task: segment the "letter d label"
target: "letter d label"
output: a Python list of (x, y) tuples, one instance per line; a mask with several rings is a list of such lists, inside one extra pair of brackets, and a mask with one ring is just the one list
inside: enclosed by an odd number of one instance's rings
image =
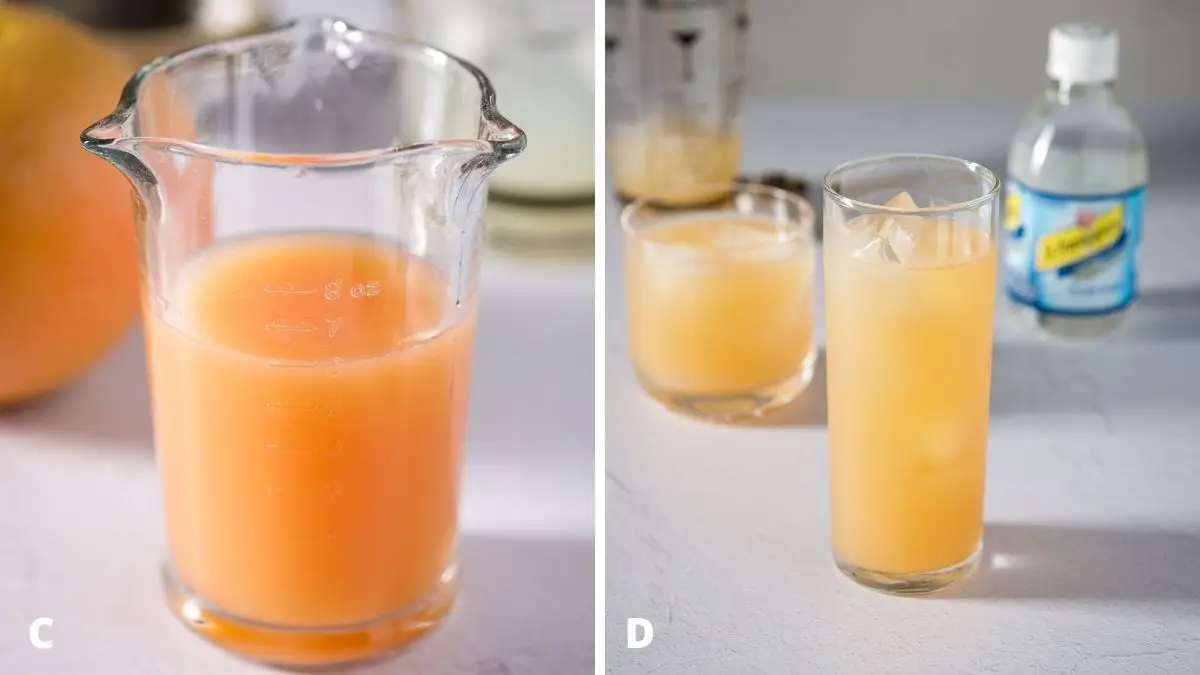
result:
[(653, 641), (653, 628), (651, 622), (645, 619), (639, 618), (631, 618), (627, 620), (627, 648), (632, 649), (639, 649), (647, 646)]

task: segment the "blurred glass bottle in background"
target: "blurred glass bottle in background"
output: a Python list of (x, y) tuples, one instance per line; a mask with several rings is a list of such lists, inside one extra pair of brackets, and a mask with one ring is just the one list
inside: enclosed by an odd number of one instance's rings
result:
[(258, 32), (269, 27), (273, 20), (264, 0), (8, 0), (17, 4), (37, 5), (51, 9), (90, 28), (109, 43), (128, 54), (138, 67), (156, 58), (207, 43)]
[(1052, 84), (1034, 104), (1012, 141), (1009, 159), (1004, 236), (1006, 288), (1015, 305), (1045, 333), (1063, 337), (1095, 337), (1111, 332), (1122, 323), (1137, 293), (1137, 250), (1142, 234), (1143, 199), (1148, 176), (1148, 162), (1144, 139), (1129, 113), (1116, 101), (1113, 87), (1118, 71), (1118, 34), (1113, 30), (1091, 24), (1060, 24), (1051, 31), (1047, 69)]
[(739, 171), (744, 90), (746, 35), (750, 20), (745, 0), (608, 0), (606, 6), (606, 106), (608, 170), (617, 196), (625, 200), (648, 198), (660, 205), (687, 205), (720, 199)]
[(500, 168), (491, 177), (488, 235), (491, 245), (505, 249), (551, 251), (591, 247), (594, 239), (595, 143), (594, 4), (592, 0), (399, 0), (396, 33), (436, 46), (483, 68), (503, 98), (499, 103), (533, 140), (520, 160)]

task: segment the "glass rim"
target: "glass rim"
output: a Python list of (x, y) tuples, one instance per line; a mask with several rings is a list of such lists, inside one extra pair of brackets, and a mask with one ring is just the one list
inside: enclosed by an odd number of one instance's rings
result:
[[(928, 153), (895, 153), (891, 154), (870, 156), (846, 161), (835, 166), (826, 173), (822, 181), (823, 192), (825, 197), (832, 200), (842, 207), (868, 213), (891, 214), (942, 214), (974, 210), (998, 198), (1002, 188), (1002, 182), (992, 170), (983, 165), (973, 161), (951, 156)], [(981, 178), (987, 183), (988, 187), (984, 194), (967, 201), (938, 206), (920, 207), (915, 209), (891, 207), (852, 198), (841, 194), (832, 184), (836, 176), (852, 169), (874, 164), (880, 164), (898, 160), (908, 160), (956, 164)]]
[[(321, 168), (353, 168), (370, 166), (417, 154), (446, 149), (452, 152), (492, 156), (498, 165), (524, 151), (527, 142), (526, 133), (499, 112), (496, 106), (496, 92), (490, 79), (473, 63), (423, 42), (363, 28), (332, 15), (310, 14), (297, 17), (279, 25), (256, 33), (229, 37), (197, 45), (163, 55), (140, 67), (125, 83), (115, 108), (100, 119), (88, 125), (80, 134), (80, 142), (85, 149), (102, 156), (140, 145), (158, 147), (176, 154), (219, 162), (290, 168), (301, 166)], [(295, 40), (311, 34), (344, 37), (359, 42), (371, 41), (390, 49), (395, 56), (402, 50), (416, 52), (458, 69), (472, 77), (479, 88), (480, 129), (476, 137), (431, 139), (411, 141), (398, 145), (346, 152), (308, 153), (248, 151), (176, 138), (134, 135), (128, 132), (146, 85), (152, 76), (170, 72), (179, 65), (268, 43), (272, 40)]]
[(735, 198), (737, 194), (742, 193), (768, 197), (785, 202), (797, 209), (800, 216), (774, 220), (778, 231), (787, 235), (770, 242), (766, 242), (722, 247), (723, 250), (743, 251), (769, 248), (780, 244), (813, 239), (816, 215), (813, 206), (806, 198), (784, 189), (754, 181), (721, 181), (696, 184), (700, 188), (710, 188), (714, 190), (727, 190), (720, 199), (693, 205), (663, 206), (656, 203), (656, 198), (652, 196), (641, 197), (627, 204), (621, 209), (619, 221), (622, 232), (627, 236), (633, 235), (638, 231), (647, 229), (654, 225), (636, 225), (631, 222), (633, 214), (647, 207), (662, 206), (664, 215), (653, 220), (660, 221), (678, 216), (682, 218), (705, 213), (721, 215), (725, 214), (760, 215), (769, 218), (768, 214), (747, 214), (720, 206), (728, 199)]

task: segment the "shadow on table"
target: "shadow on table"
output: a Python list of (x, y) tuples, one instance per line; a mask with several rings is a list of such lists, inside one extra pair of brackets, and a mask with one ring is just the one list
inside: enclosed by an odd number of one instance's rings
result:
[(1200, 285), (1174, 287), (1148, 288), (1139, 292), (1133, 315), (1121, 332), (1113, 337), (1119, 342), (1194, 342), (1200, 340)]
[(808, 388), (793, 402), (760, 418), (743, 421), (740, 426), (759, 427), (824, 427), (827, 423), (827, 403), (826, 360), (825, 349), (820, 348), (814, 367), (814, 377)]
[(73, 383), (61, 390), (13, 407), (0, 408), (0, 429), (8, 428), (69, 437), (79, 440), (99, 440), (137, 451), (152, 452), (152, 431), (143, 341), (139, 331), (133, 331), (100, 363)]
[[(1179, 188), (1191, 191), (1195, 189), (1194, 159), (1200, 151), (1200, 124), (1194, 122), (1185, 126), (1172, 125), (1166, 128), (1147, 128), (1143, 126), (1147, 144), (1147, 152), (1150, 158), (1151, 181), (1148, 189), (1153, 192)], [(1193, 115), (1192, 120), (1200, 119)]]
[(523, 294), (520, 289), (505, 294), (497, 293), (480, 301), (468, 420), (468, 442), (477, 458), (501, 452), (507, 462), (514, 451), (530, 458), (538, 454), (559, 459), (564, 451), (592, 456), (595, 419), (594, 324), (592, 305), (561, 293)]
[(1177, 345), (1200, 342), (1200, 287), (1148, 290), (1140, 299), (1136, 314), (1120, 332), (1100, 340), (1060, 343), (1047, 341), (1003, 342), (996, 345), (993, 354), (991, 411), (994, 416), (1088, 412), (1105, 417), (1112, 413), (1128, 410), (1148, 410), (1190, 407), (1200, 404), (1200, 387), (1196, 386), (1192, 371), (1184, 365)]
[(1048, 599), (1200, 602), (1200, 523), (1190, 531), (1111, 529), (1002, 523), (986, 525), (984, 559), (975, 576), (960, 587), (948, 589), (943, 598), (981, 598), (1005, 600)]
[(590, 672), (594, 665), (594, 547), (587, 539), (536, 539), (467, 533), (461, 542), (462, 592), (459, 605), (442, 628), (390, 661), (338, 671), (342, 675), (403, 675), (438, 672), (458, 672), (485, 675), (549, 675)]

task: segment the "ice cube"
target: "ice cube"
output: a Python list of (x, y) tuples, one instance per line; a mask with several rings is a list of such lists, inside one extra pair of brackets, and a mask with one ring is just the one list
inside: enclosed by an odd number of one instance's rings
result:
[(894, 209), (913, 210), (919, 209), (907, 191), (902, 191), (887, 201), (883, 206)]
[(652, 240), (642, 243), (640, 254), (652, 266), (665, 269), (682, 262), (695, 261), (697, 254), (695, 247), (687, 243), (668, 241), (657, 241)]
[[(880, 238), (885, 244), (890, 259), (903, 265), (910, 265), (916, 263), (920, 252), (920, 246), (926, 227), (926, 219), (919, 215), (895, 214), (886, 216), (880, 230)], [(920, 209), (907, 191), (901, 191), (886, 202), (885, 207), (907, 211), (916, 211)]]
[(831, 230), (836, 233), (836, 237), (839, 241), (838, 247), (849, 252), (854, 257), (860, 259), (881, 262), (886, 260), (882, 250), (882, 244), (879, 239), (879, 229), (882, 223), (878, 216), (871, 214), (858, 216), (847, 221), (840, 227), (833, 228), (827, 225), (827, 231)]
[(892, 260), (903, 265), (913, 264), (917, 255), (924, 219), (918, 216), (900, 215), (887, 216), (883, 225), (880, 229), (879, 237)]
[(938, 224), (938, 251), (944, 261), (951, 262), (959, 262), (973, 259), (986, 252), (989, 245), (985, 238), (987, 232), (977, 224), (964, 220), (940, 220)]
[(773, 228), (769, 223), (740, 222), (732, 221), (719, 223), (712, 235), (712, 244), (716, 249), (731, 248), (747, 248), (761, 246), (768, 246), (779, 241)]
[[(869, 214), (857, 217), (846, 223), (847, 243), (854, 257), (865, 260), (906, 264), (910, 263), (917, 253), (923, 218), (919, 216), (900, 214)], [(884, 206), (891, 209), (914, 210), (919, 209), (908, 192), (900, 192), (887, 201)]]
[(864, 232), (853, 234), (849, 242), (851, 254), (856, 259), (874, 262), (888, 262), (889, 258), (884, 243), (879, 237), (877, 232)]

